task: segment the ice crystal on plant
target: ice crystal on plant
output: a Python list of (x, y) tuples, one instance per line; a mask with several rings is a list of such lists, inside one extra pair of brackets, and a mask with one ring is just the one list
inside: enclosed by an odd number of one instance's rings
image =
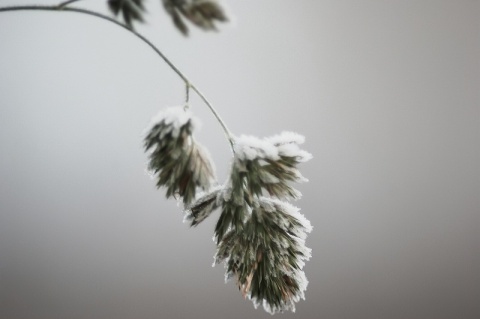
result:
[(300, 192), (291, 186), (289, 182), (301, 182), (306, 180), (301, 174), (298, 169), (298, 164), (309, 160), (312, 156), (307, 152), (303, 150), (298, 145), (304, 141), (303, 136), (295, 133), (288, 132), (269, 138), (261, 139), (249, 136), (242, 136), (236, 140), (234, 161), (232, 167), (231, 181), (234, 193), (238, 196), (243, 195), (248, 203), (253, 196), (261, 196), (266, 193), (271, 196), (279, 198), (286, 198), (297, 199), (301, 197)]
[(204, 192), (199, 194), (194, 202), (185, 210), (185, 214), (184, 221), (190, 224), (190, 226), (196, 226), (204, 220), (215, 210), (220, 206), (221, 200), (219, 197), (220, 193), (223, 189), (223, 186), (217, 186), (208, 192)]
[(215, 180), (214, 169), (208, 151), (201, 145), (195, 141), (192, 134), (198, 122), (193, 116), (191, 112), (180, 107), (171, 107), (157, 114), (153, 119), (146, 131), (145, 140), (145, 150), (150, 151), (149, 160), (149, 168), (157, 179), (157, 187), (167, 187), (166, 197), (178, 196), (182, 199), (184, 204), (188, 205), (194, 200), (199, 189), (205, 191), (209, 189)]
[[(306, 235), (313, 229), (310, 222), (300, 213), (300, 209), (284, 200), (300, 198), (300, 194), (290, 183), (305, 181), (298, 168), (299, 164), (309, 160), (311, 155), (299, 147), (304, 141), (304, 137), (296, 133), (288, 132), (262, 139), (250, 136), (241, 136), (235, 139), (234, 153), (229, 176), (225, 184), (210, 188), (212, 176), (208, 156), (194, 154), (199, 147), (193, 139), (192, 133), (196, 123), (190, 111), (179, 107), (166, 109), (155, 117), (147, 131), (145, 142), (146, 148), (153, 150), (150, 157), (150, 166), (158, 175), (158, 186), (167, 186), (167, 197), (176, 192), (183, 197), (186, 207), (184, 221), (196, 227), (215, 210), (220, 209), (220, 215), (215, 227), (215, 239), (217, 246), (214, 263), (224, 263), (226, 268), (226, 279), (234, 278), (243, 296), (252, 300), (255, 306), (262, 305), (266, 311), (272, 313), (295, 310), (295, 303), (303, 298), (308, 282), (303, 271), (304, 264), (311, 256), (311, 249), (305, 246)], [(196, 192), (197, 188), (202, 188), (203, 192)]]
[(312, 251), (304, 245), (305, 233), (311, 231), (311, 224), (299, 213), (297, 208), (279, 201), (261, 198), (244, 224), (242, 231), (232, 228), (226, 233), (218, 245), (218, 249), (215, 258), (216, 263), (224, 262), (226, 269), (226, 278), (235, 278), (238, 286), (244, 296), (252, 299), (255, 305), (263, 305), (266, 311), (273, 313), (288, 310), (295, 311), (295, 302), (304, 299), (304, 295), (308, 282), (303, 271), (304, 261), (309, 259)]

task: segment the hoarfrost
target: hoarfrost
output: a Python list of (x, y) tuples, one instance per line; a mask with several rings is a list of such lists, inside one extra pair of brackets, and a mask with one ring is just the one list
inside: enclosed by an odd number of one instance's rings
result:
[(296, 219), (301, 224), (304, 229), (306, 233), (310, 233), (313, 229), (313, 228), (310, 222), (304, 215), (300, 213), (300, 208), (297, 207), (287, 202), (278, 199), (265, 197), (261, 197), (260, 200), (263, 210), (271, 212), (275, 211), (278, 209)]
[(204, 220), (218, 207), (219, 203), (219, 197), (223, 188), (223, 185), (220, 185), (213, 188), (209, 191), (200, 193), (192, 204), (190, 204), (184, 212), (185, 214), (183, 221), (185, 223), (190, 223), (191, 226), (196, 226)]
[(235, 155), (241, 160), (250, 160), (268, 158), (268, 159), (277, 160), (278, 158), (278, 151), (276, 147), (270, 142), (263, 139), (263, 140), (253, 136), (242, 135), (235, 140)]
[(260, 160), (260, 165), (264, 165), (267, 163), (264, 159), (273, 160), (279, 160), (280, 156), (296, 158), (297, 162), (305, 162), (311, 159), (313, 156), (309, 153), (301, 149), (298, 145), (303, 143), (305, 139), (303, 136), (292, 132), (281, 132), (283, 133), (262, 139), (252, 136), (242, 135), (235, 140), (235, 155), (239, 161), (251, 160), (249, 161)]
[(279, 145), (286, 144), (294, 143), (297, 144), (303, 144), (305, 141), (305, 137), (297, 133), (289, 131), (285, 131), (271, 137), (267, 138), (268, 141), (277, 146)]
[[(194, 116), (190, 110), (186, 109), (182, 106), (176, 106), (172, 107), (169, 107), (160, 111), (151, 119), (150, 123), (145, 130), (147, 133), (151, 131), (154, 126), (163, 122), (165, 124), (169, 126), (173, 136), (177, 137), (181, 127), (185, 125), (189, 121), (192, 128), (192, 131), (200, 128), (201, 124), (199, 119)], [(163, 131), (164, 134), (169, 132)]]

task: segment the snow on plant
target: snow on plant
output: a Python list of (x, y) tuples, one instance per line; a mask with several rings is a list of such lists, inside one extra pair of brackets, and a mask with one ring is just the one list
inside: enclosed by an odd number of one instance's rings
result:
[[(159, 112), (145, 130), (144, 146), (149, 158), (148, 167), (156, 181), (157, 188), (166, 188), (166, 196), (181, 199), (185, 208), (185, 222), (195, 227), (211, 215), (213, 211), (220, 210), (220, 215), (215, 227), (214, 236), (217, 246), (214, 264), (225, 263), (226, 279), (234, 279), (243, 296), (252, 300), (255, 306), (261, 305), (271, 314), (288, 310), (294, 311), (296, 302), (303, 298), (308, 282), (302, 268), (311, 255), (311, 250), (305, 246), (306, 235), (313, 229), (310, 223), (289, 200), (298, 200), (302, 195), (291, 184), (307, 181), (300, 172), (298, 166), (312, 158), (311, 154), (300, 148), (306, 138), (296, 133), (284, 132), (264, 139), (242, 135), (237, 137), (229, 130), (212, 105), (190, 80), (155, 46), (133, 28), (134, 22), (144, 22), (145, 0), (107, 0), (108, 6), (115, 16), (121, 16), (123, 23), (97, 12), (70, 6), (79, 0), (69, 0), (56, 5), (13, 6), (0, 8), (0, 12), (28, 10), (35, 10), (82, 13), (108, 21), (125, 29), (148, 45), (170, 66), (185, 83), (186, 93), (186, 103), (182, 106), (168, 108)], [(193, 115), (189, 108), (190, 89), (194, 91), (204, 102), (219, 122), (231, 147), (233, 155), (228, 180), (220, 186), (216, 180), (213, 163), (208, 152), (193, 136), (199, 121)], [(216, 30), (216, 23), (228, 21), (224, 7), (216, 0), (161, 0), (166, 11), (179, 31), (184, 35), (188, 34), (187, 22), (203, 30)]]
[(301, 193), (289, 184), (306, 180), (298, 170), (298, 165), (310, 159), (312, 155), (298, 147), (304, 140), (303, 136), (288, 131), (276, 136), (264, 139), (248, 136), (242, 136), (235, 139), (234, 152), (229, 179), (225, 184), (199, 196), (195, 202), (187, 207), (185, 220), (195, 227), (217, 209), (221, 210), (215, 229), (217, 248), (215, 263), (225, 262), (227, 279), (234, 278), (244, 297), (250, 298), (256, 306), (261, 305), (269, 312), (273, 313), (286, 310), (295, 310), (295, 302), (303, 298), (308, 282), (303, 271), (304, 261), (310, 259), (311, 251), (305, 245), (306, 234), (312, 230), (310, 223), (295, 207), (284, 200), (300, 198)]
[(155, 176), (157, 180), (157, 187), (167, 187), (166, 198), (176, 195), (183, 199), (184, 204), (189, 205), (195, 198), (198, 187), (199, 188), (207, 191), (215, 180), (215, 176), (212, 162), (206, 149), (195, 141), (192, 134), (198, 120), (192, 116), (191, 112), (181, 107), (173, 107), (162, 111), (154, 117), (145, 137), (145, 150), (150, 151), (149, 160), (149, 168)]

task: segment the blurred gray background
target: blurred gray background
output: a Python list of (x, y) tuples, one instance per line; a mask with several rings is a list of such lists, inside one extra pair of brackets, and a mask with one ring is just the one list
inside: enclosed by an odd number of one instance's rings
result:
[[(235, 19), (218, 33), (203, 33), (195, 29), (189, 38), (182, 37), (173, 27), (158, 1), (148, 0), (148, 23), (136, 28), (154, 42), (209, 97), (234, 133), (267, 136), (289, 129), (307, 136), (305, 147), (315, 158), (301, 168), (310, 182), (299, 186), (305, 197), (296, 203), (315, 227), (307, 241), (314, 254), (305, 269), (310, 283), (305, 300), (297, 304), (297, 312), (277, 315), (282, 318), (371, 318), (405, 319), (480, 318), (480, 1), (470, 0), (302, 0), (250, 0), (226, 2)], [(224, 266), (211, 267), (215, 246), (211, 238), (218, 213), (194, 230), (182, 223), (182, 213), (174, 200), (166, 200), (145, 171), (147, 157), (142, 150), (142, 130), (161, 108), (184, 103), (184, 86), (178, 77), (148, 47), (127, 32), (105, 21), (74, 13), (21, 12), (0, 14), (0, 319), (59, 318), (272, 318), (243, 298), (232, 282), (224, 284)], [(204, 125), (197, 137), (212, 153), (220, 180), (225, 179), (230, 162), (230, 150), (218, 124), (196, 96), (191, 106)], [(83, 1), (77, 5), (107, 13), (105, 1)], [(56, 2), (0, 0), (1, 5)]]

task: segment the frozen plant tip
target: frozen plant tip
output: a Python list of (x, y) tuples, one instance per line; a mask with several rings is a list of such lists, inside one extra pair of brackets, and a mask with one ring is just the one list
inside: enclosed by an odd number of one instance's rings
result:
[(304, 261), (310, 259), (311, 251), (303, 244), (306, 233), (311, 231), (311, 225), (304, 217), (300, 215), (297, 208), (283, 202), (266, 198), (260, 198), (257, 202), (244, 226), (242, 231), (230, 230), (219, 244), (215, 259), (216, 263), (224, 262), (226, 267), (226, 279), (235, 278), (236, 283), (244, 296), (250, 298), (256, 306), (261, 305), (270, 313), (282, 312), (286, 310), (295, 310), (295, 303), (303, 297), (308, 283), (303, 271)]
[(149, 159), (150, 159), (148, 167), (157, 179), (157, 187), (167, 187), (166, 197), (179, 196), (185, 205), (190, 204), (194, 199), (197, 193), (197, 189), (208, 190), (215, 179), (213, 165), (206, 150), (194, 140), (192, 134), (196, 124), (197, 120), (193, 118), (191, 112), (181, 107), (173, 107), (161, 112), (152, 120), (152, 123), (148, 129), (145, 138), (145, 149), (150, 152)]
[(262, 305), (266, 311), (272, 313), (295, 310), (295, 303), (304, 297), (307, 281), (303, 271), (304, 261), (309, 259), (311, 254), (310, 249), (305, 246), (306, 233), (310, 232), (312, 228), (309, 221), (293, 206), (283, 200), (298, 199), (302, 194), (291, 186), (292, 182), (307, 181), (299, 172), (298, 165), (311, 159), (311, 155), (299, 147), (305, 141), (302, 135), (289, 132), (284, 132), (279, 135), (264, 139), (248, 136), (242, 136), (236, 140), (234, 157), (231, 168), (230, 177), (222, 198), (222, 211), (215, 230), (217, 244), (216, 263), (225, 262), (227, 278), (235, 278), (238, 286), (244, 296), (251, 299), (255, 306)]
[[(299, 171), (299, 165), (311, 159), (312, 155), (300, 148), (305, 140), (303, 136), (292, 132), (286, 132), (263, 139), (244, 135), (237, 137), (231, 133), (212, 105), (193, 83), (150, 41), (133, 29), (134, 22), (143, 22), (147, 0), (105, 0), (114, 16), (120, 16), (123, 23), (109, 16), (90, 10), (70, 6), (81, 0), (67, 0), (55, 5), (23, 5), (0, 8), (0, 12), (15, 11), (35, 11), (72, 12), (92, 16), (120, 27), (148, 45), (182, 80), (186, 88), (186, 106), (166, 108), (153, 118), (144, 135), (144, 147), (149, 159), (148, 167), (155, 179), (157, 187), (166, 189), (166, 196), (181, 199), (185, 208), (185, 222), (196, 227), (216, 210), (221, 211), (213, 232), (216, 245), (215, 264), (225, 263), (227, 279), (234, 279), (243, 296), (253, 301), (255, 307), (261, 305), (271, 314), (288, 310), (294, 311), (296, 302), (303, 298), (308, 282), (302, 268), (311, 255), (311, 250), (305, 246), (306, 235), (313, 229), (310, 223), (301, 213), (299, 209), (286, 201), (299, 199), (301, 195), (291, 184), (307, 181)], [(232, 149), (233, 156), (227, 181), (222, 185), (217, 185), (213, 164), (206, 149), (197, 142), (193, 135), (198, 122), (188, 108), (190, 90), (196, 93), (209, 109), (221, 126)], [(176, 26), (185, 36), (188, 32), (186, 21), (203, 30), (216, 30), (216, 23), (228, 21), (224, 9), (217, 0), (160, 0)]]
[(298, 169), (298, 165), (303, 162), (307, 161), (312, 157), (309, 153), (300, 149), (299, 145), (305, 141), (303, 137), (297, 134), (289, 132), (284, 132), (279, 135), (261, 140), (255, 137), (249, 136), (242, 136), (236, 141), (234, 162), (232, 166), (232, 188), (235, 193), (234, 198), (243, 197), (248, 203), (253, 196), (260, 196), (266, 192), (268, 195), (280, 198), (284, 198), (297, 199), (302, 195), (288, 183), (293, 182), (301, 182), (306, 180), (300, 173)]
[(222, 240), (223, 236), (230, 227), (242, 228), (244, 220), (260, 196), (268, 195), (280, 199), (297, 199), (301, 198), (301, 193), (291, 186), (291, 182), (301, 182), (306, 180), (300, 173), (297, 166), (301, 163), (309, 160), (312, 156), (307, 152), (299, 148), (299, 144), (303, 142), (303, 137), (297, 134), (289, 133), (283, 133), (271, 138), (261, 139), (250, 136), (241, 136), (235, 140), (234, 155), (229, 178), (221, 199), (222, 212), (216, 226), (215, 233), (218, 243)]
[(235, 140), (234, 153), (229, 179), (225, 184), (199, 196), (186, 211), (185, 220), (195, 227), (217, 209), (221, 211), (215, 229), (217, 248), (215, 263), (225, 263), (227, 279), (235, 278), (236, 283), (243, 296), (252, 300), (255, 306), (262, 305), (266, 311), (272, 313), (295, 310), (295, 303), (303, 298), (308, 283), (303, 271), (304, 263), (311, 257), (311, 250), (305, 246), (306, 234), (313, 230), (310, 222), (300, 213), (298, 208), (283, 200), (288, 199), (297, 199), (301, 194), (291, 186), (292, 182), (307, 181), (299, 172), (298, 165), (311, 159), (311, 155), (299, 147), (304, 141), (304, 137), (296, 133), (284, 132), (269, 138), (261, 139), (249, 136), (241, 136)]

